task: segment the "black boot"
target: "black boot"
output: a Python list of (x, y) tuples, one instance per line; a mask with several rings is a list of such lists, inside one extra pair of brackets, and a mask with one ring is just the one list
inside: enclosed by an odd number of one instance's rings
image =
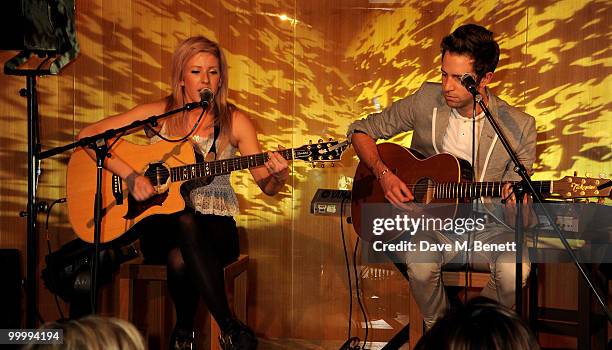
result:
[(222, 333), (219, 340), (223, 350), (250, 350), (257, 349), (258, 342), (254, 332), (243, 323), (238, 320), (234, 320), (227, 331)]
[(196, 350), (195, 341), (195, 332), (192, 330), (185, 330), (175, 327), (172, 333), (170, 338), (169, 349), (172, 350)]

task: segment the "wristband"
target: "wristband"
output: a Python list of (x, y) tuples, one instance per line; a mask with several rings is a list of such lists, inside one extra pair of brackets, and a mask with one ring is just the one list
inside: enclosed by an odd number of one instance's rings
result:
[(389, 172), (389, 170), (390, 169), (386, 168), (377, 176), (377, 180), (380, 180), (383, 176)]

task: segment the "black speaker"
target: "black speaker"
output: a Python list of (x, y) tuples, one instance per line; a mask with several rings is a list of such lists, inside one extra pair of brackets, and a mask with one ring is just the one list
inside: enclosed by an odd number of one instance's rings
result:
[(2, 285), (0, 288), (0, 311), (0, 329), (10, 329), (21, 328), (21, 282), (20, 273), (19, 250), (15, 249), (0, 249), (0, 282)]
[(63, 53), (68, 51), (75, 47), (76, 43), (75, 16), (74, 0), (3, 0), (0, 12), (0, 50), (25, 50), (33, 52), (43, 52), (52, 51)]

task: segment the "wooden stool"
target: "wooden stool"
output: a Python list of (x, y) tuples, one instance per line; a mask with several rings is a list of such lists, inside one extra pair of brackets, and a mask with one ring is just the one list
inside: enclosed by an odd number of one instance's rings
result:
[[(410, 324), (409, 331), (409, 349), (413, 349), (425, 331), (423, 318), (418, 305), (415, 300), (412, 293), (410, 293), (409, 300), (409, 320)], [(465, 285), (465, 271), (443, 271), (442, 274), (443, 283), (445, 287), (453, 286), (462, 287)], [(468, 288), (484, 288), (489, 280), (490, 272), (482, 272), (468, 271)]]
[[(134, 290), (135, 283), (139, 280), (150, 281), (166, 281), (167, 277), (166, 265), (124, 264), (120, 270), (119, 295), (119, 317), (123, 319), (131, 322), (133, 318)], [(247, 319), (247, 279), (248, 255), (240, 255), (237, 260), (228, 265), (224, 270), (225, 282), (225, 286), (229, 304), (238, 319), (242, 320), (246, 325)], [(220, 330), (215, 320), (211, 316), (210, 328), (211, 350), (215, 350), (220, 349), (219, 340)]]

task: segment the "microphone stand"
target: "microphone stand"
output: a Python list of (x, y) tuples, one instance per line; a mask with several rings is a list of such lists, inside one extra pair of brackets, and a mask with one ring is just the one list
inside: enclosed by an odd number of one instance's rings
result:
[(208, 108), (209, 102), (205, 101), (189, 103), (179, 108), (169, 111), (157, 116), (152, 116), (146, 119), (135, 121), (122, 127), (115, 129), (110, 129), (96, 135), (89, 136), (72, 143), (45, 151), (39, 154), (39, 159), (44, 159), (52, 156), (80, 146), (83, 147), (87, 146), (95, 151), (96, 156), (97, 178), (94, 209), (94, 250), (91, 268), (91, 311), (96, 314), (97, 308), (97, 280), (100, 250), (102, 207), (102, 173), (104, 160), (111, 156), (109, 147), (107, 145), (108, 140), (140, 126), (148, 125), (157, 126), (158, 120), (183, 111), (190, 111), (199, 107)]
[(585, 282), (597, 300), (607, 317), (609, 322), (612, 322), (612, 315), (606, 304), (587, 274), (584, 268), (578, 260), (567, 240), (554, 221), (548, 211), (543, 204), (543, 200), (540, 193), (536, 191), (524, 165), (520, 161), (508, 142), (499, 125), (488, 109), (476, 87), (473, 85), (467, 88), (483, 111), (486, 117), (495, 131), (515, 166), (514, 171), (521, 177), (522, 181), (513, 185), (513, 190), (516, 197), (516, 216), (515, 237), (517, 246), (516, 263), (516, 287), (515, 291), (516, 307), (518, 313), (522, 308), (522, 258), (523, 240), (522, 201), (525, 193), (531, 193), (534, 200), (539, 205), (551, 226), (558, 236), (567, 252), (571, 258)]
[[(36, 305), (38, 292), (36, 284), (37, 279), (38, 251), (37, 225), (36, 218), (40, 207), (36, 200), (37, 187), (40, 173), (40, 158), (38, 153), (40, 149), (39, 130), (40, 123), (38, 109), (37, 77), (54, 74), (49, 69), (17, 69), (18, 64), (23, 60), (29, 58), (31, 54), (24, 51), (10, 61), (5, 64), (4, 73), (8, 75), (26, 76), (26, 88), (20, 90), (20, 96), (27, 98), (28, 167), (27, 200), (27, 211), (19, 213), (21, 217), (27, 217), (26, 256), (26, 276), (25, 280), (26, 300), (26, 327), (31, 328), (36, 328), (37, 309)], [(17, 59), (16, 63), (12, 62)]]

